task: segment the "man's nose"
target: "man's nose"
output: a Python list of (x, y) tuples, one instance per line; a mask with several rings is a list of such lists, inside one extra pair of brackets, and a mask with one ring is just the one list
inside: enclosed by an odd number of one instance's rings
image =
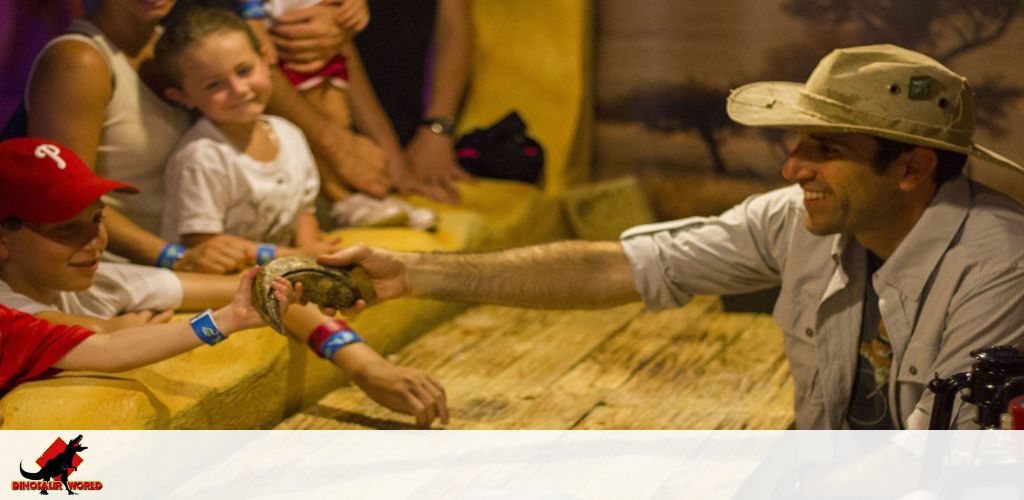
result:
[(812, 180), (817, 176), (817, 163), (812, 159), (807, 157), (802, 147), (799, 146), (792, 151), (782, 166), (782, 175), (787, 181), (795, 183), (800, 183)]

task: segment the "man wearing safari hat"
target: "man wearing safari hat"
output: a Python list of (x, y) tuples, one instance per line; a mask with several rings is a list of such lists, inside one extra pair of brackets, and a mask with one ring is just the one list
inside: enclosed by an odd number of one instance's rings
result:
[[(994, 345), (1023, 345), (1024, 336), (1024, 210), (1013, 201), (960, 175), (968, 155), (1021, 171), (1017, 164), (973, 142), (973, 95), (965, 79), (924, 55), (887, 44), (836, 50), (821, 61), (806, 83), (760, 82), (736, 89), (728, 99), (728, 114), (745, 125), (798, 131), (800, 139), (781, 169), (792, 186), (750, 198), (717, 217), (698, 217), (636, 227), (624, 232), (619, 242), (563, 242), (487, 254), (447, 255), (400, 253), (354, 245), (320, 260), (329, 265), (361, 264), (370, 271), (382, 300), (402, 295), (547, 308), (605, 307), (642, 298), (650, 310), (682, 306), (696, 294), (734, 294), (782, 286), (773, 314), (782, 330), (796, 390), (797, 428), (926, 428), (933, 398), (925, 386), (936, 374), (942, 378), (969, 369), (971, 350)], [(972, 412), (956, 410), (957, 426), (974, 426)]]

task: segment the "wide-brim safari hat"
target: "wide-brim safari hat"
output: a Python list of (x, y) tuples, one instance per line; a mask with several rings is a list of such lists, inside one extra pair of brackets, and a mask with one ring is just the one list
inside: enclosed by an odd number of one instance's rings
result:
[(749, 126), (811, 131), (862, 133), (907, 143), (963, 153), (1006, 167), (1024, 172), (1024, 167), (997, 153), (974, 142), (974, 95), (965, 78), (925, 55), (892, 45), (872, 45), (835, 50), (821, 60), (805, 83), (772, 81), (752, 83), (733, 90), (728, 99), (727, 112), (734, 121)]

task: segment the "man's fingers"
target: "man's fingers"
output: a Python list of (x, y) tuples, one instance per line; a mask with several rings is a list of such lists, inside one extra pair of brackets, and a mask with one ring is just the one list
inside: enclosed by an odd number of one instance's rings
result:
[(317, 260), (320, 264), (330, 266), (339, 267), (353, 264), (357, 264), (372, 256), (372, 250), (367, 246), (363, 244), (356, 244), (334, 251), (333, 253), (319, 256)]

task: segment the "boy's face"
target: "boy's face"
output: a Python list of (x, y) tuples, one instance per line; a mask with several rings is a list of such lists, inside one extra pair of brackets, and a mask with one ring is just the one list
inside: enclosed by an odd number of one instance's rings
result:
[(237, 32), (223, 32), (210, 34), (184, 51), (176, 62), (184, 73), (181, 89), (168, 89), (168, 96), (190, 108), (197, 108), (212, 121), (225, 124), (254, 122), (262, 114), (269, 99), (272, 86), (268, 64), (253, 48), (245, 34)]
[(101, 255), (107, 245), (107, 234), (102, 222), (104, 205), (100, 200), (96, 200), (72, 219), (57, 224), (46, 224), (24, 223), (21, 228), (14, 230), (6, 228), (0, 229), (0, 275), (13, 289), (25, 288), (45, 293), (53, 291), (80, 291), (91, 287)]

